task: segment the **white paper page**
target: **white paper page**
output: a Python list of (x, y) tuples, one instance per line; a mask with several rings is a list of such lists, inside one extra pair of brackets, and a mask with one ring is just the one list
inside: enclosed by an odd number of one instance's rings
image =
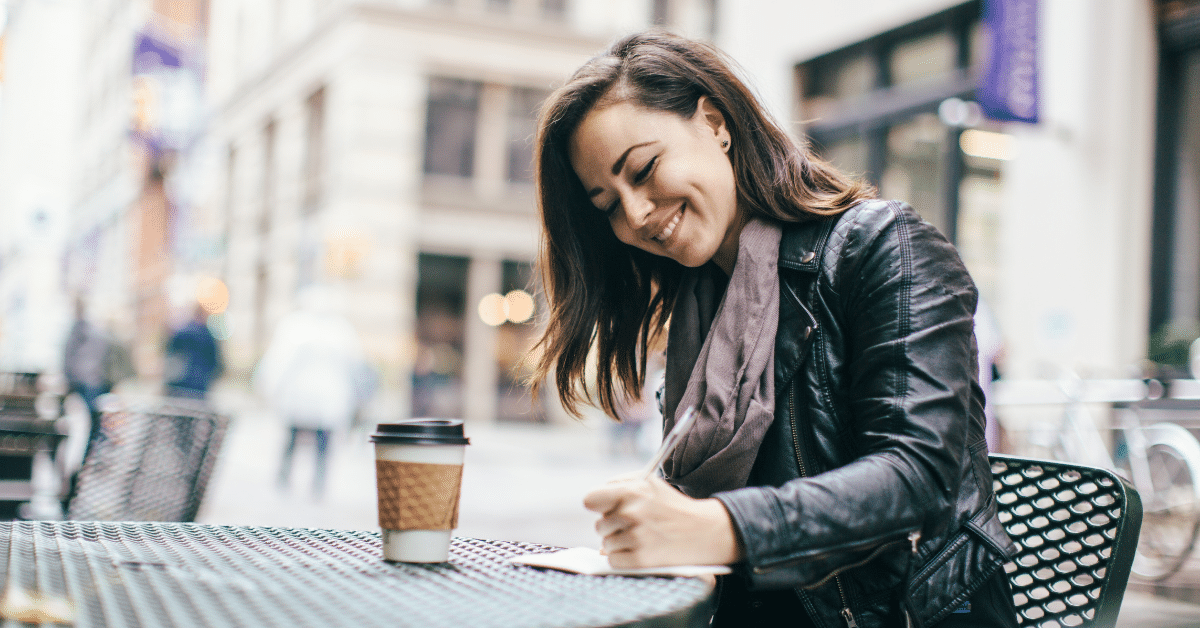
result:
[(659, 576), (689, 577), (728, 574), (732, 570), (726, 565), (696, 565), (656, 567), (636, 569), (617, 569), (610, 566), (607, 558), (594, 548), (576, 547), (549, 553), (523, 555), (510, 558), (511, 562), (537, 567), (541, 567), (574, 573), (590, 575)]

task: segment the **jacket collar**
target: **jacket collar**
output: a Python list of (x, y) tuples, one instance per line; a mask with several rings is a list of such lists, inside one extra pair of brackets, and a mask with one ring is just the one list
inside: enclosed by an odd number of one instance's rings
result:
[(783, 394), (807, 352), (812, 334), (816, 332), (818, 321), (810, 310), (812, 304), (809, 295), (819, 270), (825, 246), (837, 217), (832, 217), (799, 223), (784, 224), (780, 245), (778, 265), (780, 269), (780, 315), (775, 348), (775, 388), (777, 396)]
[(784, 225), (780, 248), (778, 265), (782, 268), (812, 273), (816, 273), (820, 262), (820, 254), (831, 231), (832, 226), (836, 221), (836, 217), (831, 217)]

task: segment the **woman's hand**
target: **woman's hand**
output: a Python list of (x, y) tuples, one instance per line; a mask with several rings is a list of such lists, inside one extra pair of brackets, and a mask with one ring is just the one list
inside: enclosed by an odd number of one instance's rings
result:
[(624, 479), (612, 482), (592, 491), (584, 497), (585, 508), (604, 514), (595, 527), (602, 538), (602, 551), (608, 555), (610, 564), (617, 568), (634, 568), (699, 564), (730, 564), (740, 559), (740, 547), (729, 515), (721, 502), (713, 498), (697, 500), (684, 495), (659, 478), (646, 479)]

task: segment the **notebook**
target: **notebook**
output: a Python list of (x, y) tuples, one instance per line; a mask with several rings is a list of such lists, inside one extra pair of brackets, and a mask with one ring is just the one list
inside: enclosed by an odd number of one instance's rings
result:
[(510, 558), (510, 562), (536, 567), (546, 568), (573, 573), (593, 575), (650, 576), (691, 577), (727, 574), (732, 570), (726, 565), (696, 565), (670, 566), (630, 569), (621, 569), (612, 567), (605, 556), (595, 549), (583, 547), (575, 547), (554, 552), (537, 554), (527, 554)]

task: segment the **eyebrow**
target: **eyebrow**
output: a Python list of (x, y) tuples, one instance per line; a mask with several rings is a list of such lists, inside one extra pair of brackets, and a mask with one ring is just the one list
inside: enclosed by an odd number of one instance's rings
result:
[[(624, 166), (628, 156), (632, 150), (652, 143), (654, 142), (643, 142), (631, 146), (624, 151), (615, 162), (611, 169), (613, 176), (618, 175)], [(595, 197), (603, 192), (603, 188), (597, 187), (588, 191), (588, 198)]]

